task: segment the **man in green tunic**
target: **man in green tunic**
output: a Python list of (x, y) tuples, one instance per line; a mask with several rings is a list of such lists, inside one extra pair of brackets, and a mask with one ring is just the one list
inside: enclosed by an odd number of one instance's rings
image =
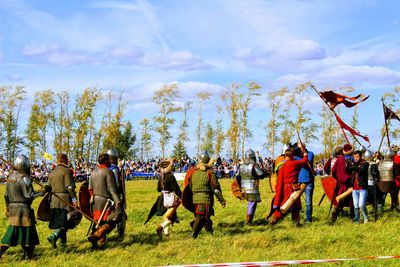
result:
[(212, 170), (213, 160), (205, 150), (200, 157), (200, 163), (195, 167), (188, 171), (187, 176), (186, 174), (184, 185), (191, 188), (193, 202), (195, 210), (194, 212), (195, 218), (191, 224), (193, 232), (192, 233), (192, 237), (196, 239), (203, 226), (207, 232), (211, 233), (213, 232), (212, 225), (213, 223), (210, 217), (214, 214), (213, 203), (214, 205), (214, 193), (223, 207), (225, 208), (226, 202), (222, 194), (220, 185), (215, 175)]
[(67, 225), (68, 213), (71, 209), (66, 203), (71, 203), (73, 207), (77, 207), (77, 200), (75, 190), (75, 186), (72, 171), (68, 166), (68, 158), (66, 154), (57, 154), (57, 165), (53, 171), (49, 174), (48, 184), (51, 188), (51, 192), (55, 194), (60, 198), (64, 200), (64, 202), (53, 195), (52, 194), (50, 206), (51, 209), (50, 216), (49, 228), (54, 230), (52, 234), (46, 239), (52, 244), (53, 248), (57, 247), (57, 240), (60, 239), (60, 246), (65, 248), (67, 240), (67, 234), (68, 229)]
[(4, 195), (7, 211), (7, 215), (9, 219), (9, 225), (5, 234), (1, 241), (0, 250), (0, 256), (11, 246), (21, 245), (24, 251), (23, 259), (32, 259), (35, 246), (39, 244), (39, 240), (35, 225), (35, 218), (33, 209), (31, 208), (31, 204), (34, 198), (44, 194), (41, 192), (35, 192), (32, 185), (32, 182), (29, 176), (30, 172), (30, 163), (28, 157), (21, 155), (14, 160), (14, 166), (20, 171), (24, 173), (23, 174), (15, 170), (12, 171), (7, 180), (6, 190)]

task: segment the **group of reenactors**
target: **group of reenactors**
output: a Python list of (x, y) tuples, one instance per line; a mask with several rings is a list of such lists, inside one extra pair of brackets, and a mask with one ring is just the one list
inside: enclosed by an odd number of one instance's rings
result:
[[(67, 243), (67, 232), (78, 225), (83, 216), (92, 221), (89, 231), (88, 239), (93, 248), (105, 245), (107, 234), (117, 227), (119, 237), (123, 238), (127, 216), (125, 211), (126, 203), (123, 172), (118, 167), (118, 158), (115, 150), (111, 149), (105, 154), (101, 154), (98, 158), (98, 166), (93, 172), (88, 181), (82, 184), (79, 193), (79, 203), (72, 171), (68, 166), (68, 158), (66, 154), (57, 154), (57, 164), (50, 174), (46, 186), (30, 176), (30, 161), (24, 154), (17, 157), (12, 165), (13, 170), (8, 178), (5, 193), (6, 213), (9, 219), (9, 225), (0, 245), (0, 258), (10, 246), (21, 245), (24, 251), (23, 259), (32, 259), (35, 246), (39, 244), (39, 240), (35, 225), (35, 215), (31, 205), (33, 200), (39, 196), (45, 196), (38, 207), (38, 219), (49, 222), (49, 228), (54, 231), (46, 238), (53, 248), (64, 248)], [(34, 190), (32, 183), (36, 183), (42, 188), (38, 191)]]
[[(38, 219), (50, 222), (48, 227), (54, 231), (46, 238), (53, 248), (65, 247), (67, 243), (67, 231), (77, 226), (83, 217), (88, 218), (92, 223), (88, 232), (88, 240), (94, 248), (103, 247), (106, 243), (107, 234), (117, 227), (118, 236), (123, 238), (127, 219), (124, 169), (118, 168), (118, 155), (113, 148), (99, 156), (97, 168), (91, 174), (88, 181), (83, 183), (77, 195), (72, 171), (68, 166), (67, 154), (57, 154), (57, 164), (49, 176), (48, 182), (45, 186), (30, 176), (30, 160), (24, 155), (18, 156), (12, 165), (13, 171), (8, 178), (5, 193), (5, 199), (9, 221), (9, 225), (0, 245), (0, 256), (11, 246), (21, 245), (24, 251), (24, 258), (32, 259), (35, 246), (40, 243), (35, 226), (35, 217), (31, 204), (36, 197), (45, 196), (38, 207)], [(351, 145), (347, 144), (342, 147), (335, 147), (333, 156), (325, 165), (325, 170), (330, 176), (321, 179), (325, 193), (331, 201), (332, 215), (332, 222), (336, 221), (345, 206), (349, 206), (354, 220), (358, 223), (362, 213), (364, 222), (368, 222), (367, 202), (374, 204), (375, 213), (383, 208), (386, 193), (392, 196), (392, 209), (398, 209), (398, 195), (400, 183), (400, 156), (394, 155), (390, 149), (382, 160), (380, 153), (373, 154), (365, 148), (355, 151)], [(203, 227), (206, 232), (213, 233), (214, 197), (225, 207), (226, 203), (218, 180), (213, 171), (214, 159), (205, 151), (200, 155), (198, 164), (188, 170), (185, 176), (182, 191), (173, 174), (175, 159), (161, 161), (161, 168), (157, 188), (160, 193), (150, 212), (145, 224), (155, 215), (162, 216), (163, 220), (156, 228), (156, 233), (160, 239), (169, 237), (171, 225), (178, 221), (176, 210), (181, 204), (195, 215), (190, 225), (193, 239), (197, 238)], [(312, 222), (312, 195), (314, 184), (313, 153), (307, 150), (304, 144), (300, 142), (294, 146), (286, 148), (275, 162), (274, 173), (275, 181), (274, 185), (275, 195), (272, 200), (270, 213), (266, 219), (272, 225), (279, 223), (289, 212), (295, 225), (300, 226), (301, 195), (306, 191), (306, 205), (307, 211), (306, 222)], [(252, 224), (258, 204), (261, 200), (259, 186), (260, 179), (270, 176), (256, 159), (255, 151), (249, 149), (240, 165), (239, 170), (231, 186), (232, 193), (238, 198), (248, 202), (245, 220), (247, 224)], [(42, 187), (39, 191), (34, 191), (33, 182)], [(329, 184), (330, 188), (325, 188), (324, 184)]]

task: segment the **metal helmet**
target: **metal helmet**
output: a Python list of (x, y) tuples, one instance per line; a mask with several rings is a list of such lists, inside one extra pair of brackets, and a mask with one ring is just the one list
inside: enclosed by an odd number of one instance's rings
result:
[(118, 155), (117, 151), (113, 148), (111, 148), (107, 151), (106, 155), (107, 153), (110, 157), (112, 163), (114, 164), (118, 164)]
[(364, 158), (367, 160), (372, 160), (374, 156), (371, 150), (367, 149), (366, 149), (364, 153)]
[(389, 148), (385, 153), (384, 159), (389, 160), (391, 160), (393, 156), (394, 155), (392, 150)]
[(365, 153), (367, 149), (366, 148), (365, 146), (361, 145), (360, 145), (358, 149), (360, 151), (362, 152), (360, 153)]
[(25, 174), (30, 175), (30, 162), (29, 158), (22, 154), (18, 156), (17, 156), (15, 160), (14, 161), (14, 166), (19, 170), (24, 172)]
[(245, 157), (246, 161), (254, 161), (254, 162), (256, 161), (256, 157), (255, 152), (251, 149), (250, 149), (246, 151)]
[(205, 164), (209, 163), (210, 159), (210, 157), (207, 151), (205, 151), (207, 150), (203, 151), (199, 158), (201, 163)]

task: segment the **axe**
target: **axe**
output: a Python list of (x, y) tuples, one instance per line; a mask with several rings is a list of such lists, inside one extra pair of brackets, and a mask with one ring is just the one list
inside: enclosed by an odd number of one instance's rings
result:
[(95, 227), (96, 230), (99, 227), (102, 220), (106, 211), (110, 205), (111, 203), (111, 206), (115, 204), (114, 203), (111, 199), (108, 199), (104, 207), (97, 223)]

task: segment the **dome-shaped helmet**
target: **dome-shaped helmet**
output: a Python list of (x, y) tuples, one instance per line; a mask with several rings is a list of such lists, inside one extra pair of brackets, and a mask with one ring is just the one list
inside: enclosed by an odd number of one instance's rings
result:
[(17, 156), (14, 161), (14, 166), (19, 170), (24, 172), (25, 174), (30, 175), (30, 162), (29, 158), (22, 154), (18, 156)]
[(207, 151), (206, 150), (202, 152), (199, 158), (201, 163), (205, 164), (209, 163), (210, 159), (210, 157)]
[(248, 162), (252, 161), (254, 162), (256, 161), (256, 157), (255, 153), (252, 149), (248, 149), (250, 150), (247, 150), (245, 156), (245, 160)]
[(366, 148), (365, 146), (361, 145), (360, 145), (358, 149), (360, 151), (362, 152), (360, 153), (365, 153), (367, 149)]
[(113, 148), (111, 148), (107, 151), (106, 155), (107, 153), (110, 157), (112, 163), (114, 164), (118, 164), (118, 155), (117, 151)]
[(373, 160), (374, 155), (373, 154), (371, 150), (367, 149), (366, 149), (364, 153), (364, 158), (367, 160)]
[(388, 159), (386, 160), (391, 159), (392, 159), (393, 155), (394, 155), (393, 151), (389, 148), (390, 149), (387, 149), (386, 153), (385, 151), (384, 159)]

